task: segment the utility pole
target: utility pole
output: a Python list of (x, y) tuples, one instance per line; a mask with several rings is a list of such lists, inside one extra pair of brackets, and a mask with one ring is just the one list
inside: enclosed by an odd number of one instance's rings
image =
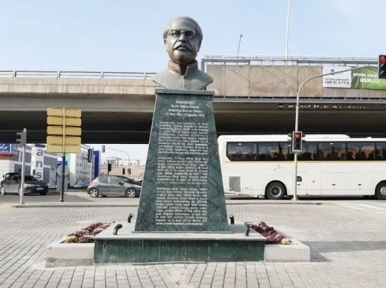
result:
[(25, 127), (22, 132), (17, 132), (16, 134), (20, 137), (15, 140), (18, 142), (19, 147), (22, 147), (22, 162), (21, 175), (20, 192), (19, 190), (20, 196), (20, 205), (25, 204), (24, 201), (24, 194), (25, 170), (25, 158), (26, 152), (27, 134), (27, 130)]
[(94, 148), (92, 148), (88, 150), (88, 164), (89, 162), (91, 166), (90, 167), (90, 176), (89, 174), (90, 179), (89, 182), (91, 183), (93, 179), (93, 175), (94, 159)]

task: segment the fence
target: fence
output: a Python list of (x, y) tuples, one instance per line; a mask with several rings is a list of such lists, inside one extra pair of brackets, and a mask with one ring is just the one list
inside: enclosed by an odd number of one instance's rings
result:
[(101, 79), (105, 78), (110, 79), (133, 79), (144, 80), (149, 79), (157, 73), (139, 72), (106, 72), (76, 71), (45, 71), (23, 70), (0, 70), (0, 77), (7, 77), (30, 78), (90, 78)]

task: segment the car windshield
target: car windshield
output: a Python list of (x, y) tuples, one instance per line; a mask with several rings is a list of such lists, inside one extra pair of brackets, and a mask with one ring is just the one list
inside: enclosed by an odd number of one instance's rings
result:
[(134, 178), (127, 177), (122, 175), (113, 175), (119, 178), (123, 181), (130, 184), (140, 185), (141, 187), (141, 182), (136, 181)]
[(118, 176), (121, 180), (126, 182), (130, 184), (141, 185), (141, 183), (138, 183), (140, 182), (134, 180), (134, 179), (128, 177), (122, 176)]
[(26, 175), (24, 179), (26, 180), (24, 181), (38, 181), (34, 176)]

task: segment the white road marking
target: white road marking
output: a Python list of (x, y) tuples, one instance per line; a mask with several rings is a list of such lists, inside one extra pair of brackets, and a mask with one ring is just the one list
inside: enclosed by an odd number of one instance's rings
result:
[(386, 212), (386, 207), (380, 207), (375, 205), (361, 204), (357, 204), (357, 206), (359, 206), (372, 209), (381, 210)]

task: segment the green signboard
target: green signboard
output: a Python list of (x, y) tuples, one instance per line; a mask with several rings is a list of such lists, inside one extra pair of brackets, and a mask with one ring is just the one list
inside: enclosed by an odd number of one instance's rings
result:
[(386, 79), (379, 79), (378, 76), (378, 71), (377, 67), (367, 67), (365, 68), (359, 68), (352, 71), (351, 80), (351, 88), (358, 89), (369, 89), (386, 90)]

